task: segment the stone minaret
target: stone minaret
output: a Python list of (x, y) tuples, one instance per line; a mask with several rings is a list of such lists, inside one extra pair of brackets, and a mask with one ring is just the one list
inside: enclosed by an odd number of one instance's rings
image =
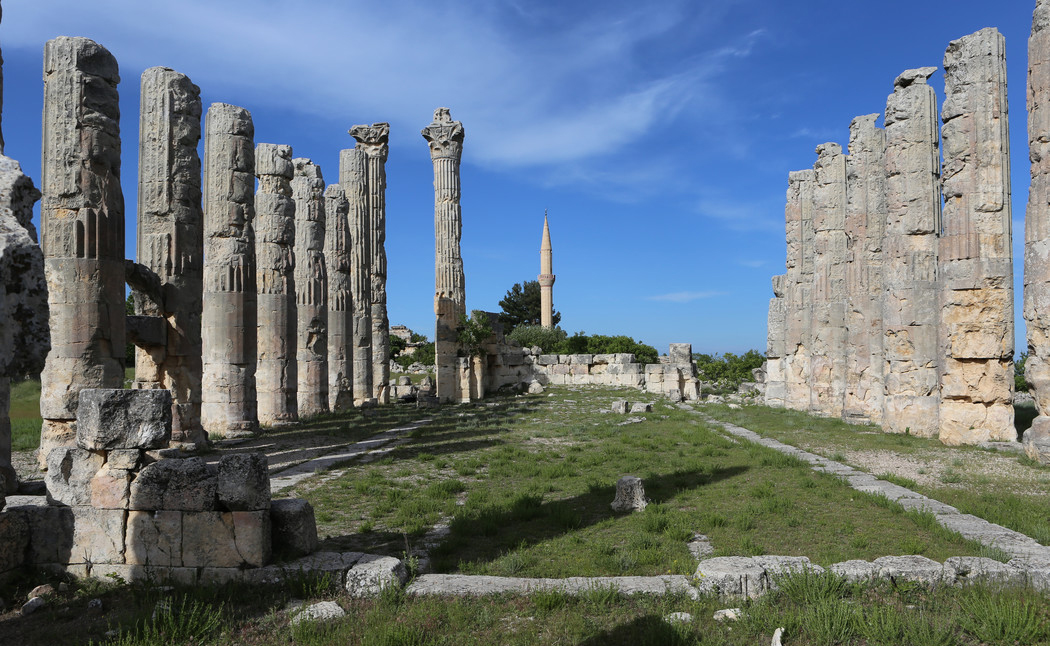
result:
[(326, 227), (324, 191), (325, 185), (320, 167), (308, 159), (298, 158), (294, 160), (295, 176), (291, 183), (296, 207), (295, 240), (296, 269), (295, 273), (298, 326), (297, 358), (298, 364), (298, 407), (300, 417), (305, 418), (329, 412), (328, 389), (328, 282), (324, 251)]
[(465, 315), (465, 277), (460, 247), (462, 228), (460, 200), (460, 178), (459, 171), (464, 135), (462, 123), (451, 120), (448, 108), (438, 108), (430, 125), (422, 130), (422, 136), (428, 141), (434, 169), (435, 209), (435, 268), (436, 284), (434, 305), (436, 318), (435, 344), (437, 383), (437, 396), (440, 401), (457, 401), (459, 392), (457, 365), (457, 352), (459, 348), (456, 332), (461, 316)]
[(41, 415), (43, 420), (39, 458), (42, 467), (51, 449), (74, 444), (75, 422), (80, 390), (87, 388), (122, 388), (124, 377), (125, 333), (124, 248), (124, 202), (120, 184), (120, 147), (117, 61), (106, 49), (86, 38), (59, 37), (46, 43), (44, 54), (44, 95), (42, 172), (41, 240), (48, 283), (52, 347), (41, 375)]
[(544, 223), (540, 252), (541, 258), (541, 273), (537, 276), (541, 289), (541, 323), (543, 327), (549, 329), (554, 327), (553, 318), (553, 299), (552, 290), (555, 278), (552, 267), (552, 249), (547, 214), (545, 210)]
[(329, 405), (332, 412), (340, 412), (353, 408), (353, 349), (352, 345), (353, 315), (351, 260), (352, 240), (350, 236), (348, 217), (349, 206), (344, 192), (339, 184), (331, 184), (324, 191), (326, 223), (324, 251), (326, 267), (328, 272), (328, 371)]
[(944, 59), (946, 98), (942, 107), (943, 172), (942, 187), (944, 202), (939, 248), (939, 280), (941, 287), (941, 367), (940, 440), (946, 444), (973, 444), (984, 441), (1011, 441), (1015, 439), (1013, 397), (1014, 308), (1011, 203), (1005, 40), (998, 31), (989, 27), (949, 43)]
[[(201, 134), (202, 107), (199, 88), (184, 75), (165, 67), (150, 67), (141, 77), (137, 259), (139, 263), (126, 277), (134, 292), (135, 312), (149, 319), (129, 319), (129, 339), (136, 343), (135, 387), (168, 389), (172, 396), (172, 442), (201, 448), (207, 440), (200, 422), (202, 366), (201, 318), (203, 279), (203, 222), (201, 182), (201, 162), (196, 148)], [(153, 325), (132, 326), (134, 320)], [(152, 335), (138, 333), (152, 330), (160, 333)]]
[(1024, 285), (1023, 297), (1029, 355), (1025, 365), (1025, 376), (1032, 389), (1038, 414), (1028, 434), (1045, 438), (1050, 435), (1050, 261), (1050, 137), (1050, 0), (1039, 0), (1036, 5), (1028, 47), (1029, 64), (1027, 98), (1031, 181), (1025, 218)]
[(291, 146), (260, 143), (256, 146), (255, 171), (259, 187), (255, 195), (258, 328), (258, 338), (256, 378), (258, 398), (258, 415), (260, 423), (272, 427), (288, 426), (298, 421), (297, 397), (298, 371), (296, 348), (297, 333), (295, 227), (296, 204), (293, 199), (291, 183), (294, 173)]
[(214, 103), (206, 115), (204, 168), (203, 172), (205, 261), (202, 324), (203, 350), (203, 381), (202, 424), (208, 432), (231, 437), (255, 433), (258, 429), (256, 384), (257, 344), (257, 307), (253, 191), (255, 179), (254, 128), (250, 113), (243, 108), (223, 103)]
[(389, 123), (381, 122), (370, 125), (354, 125), (349, 132), (357, 142), (357, 146), (366, 156), (370, 250), (372, 353), (372, 391), (379, 404), (389, 403), (389, 324), (387, 314), (387, 296), (386, 292), (387, 262), (385, 250), (386, 219), (385, 208), (385, 197), (386, 181), (385, 164), (388, 154)]
[(348, 202), (347, 218), (350, 240), (350, 267), (352, 306), (352, 361), (353, 375), (352, 382), (354, 405), (359, 406), (373, 400), (372, 389), (372, 358), (371, 289), (369, 266), (371, 256), (370, 247), (366, 155), (360, 148), (342, 150), (340, 156), (340, 185)]

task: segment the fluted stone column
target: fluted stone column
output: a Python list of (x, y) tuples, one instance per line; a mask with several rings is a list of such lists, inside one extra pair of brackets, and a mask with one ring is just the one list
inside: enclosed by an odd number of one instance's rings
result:
[(353, 317), (352, 282), (350, 264), (352, 241), (350, 235), (348, 219), (349, 205), (344, 192), (339, 184), (330, 184), (324, 191), (326, 223), (324, 250), (325, 261), (328, 272), (328, 372), (329, 406), (332, 412), (340, 412), (353, 408), (353, 347), (352, 343)]
[(811, 397), (810, 374), (810, 352), (812, 341), (812, 319), (811, 296), (813, 292), (815, 244), (813, 197), (815, 174), (812, 169), (790, 172), (785, 212), (787, 247), (787, 299), (784, 372), (785, 390), (784, 406), (794, 410), (809, 410)]
[(847, 421), (880, 423), (882, 417), (884, 360), (883, 353), (882, 304), (883, 292), (882, 269), (882, 241), (886, 222), (885, 158), (886, 142), (884, 130), (875, 126), (878, 113), (855, 117), (850, 126), (849, 155), (846, 159), (847, 180), (846, 231), (850, 242), (845, 289), (849, 299), (847, 327), (846, 387), (844, 416)]
[(938, 234), (940, 229), (941, 205), (939, 190), (939, 171), (937, 102), (934, 90), (925, 82), (937, 69), (928, 67), (905, 71), (895, 80), (893, 93), (888, 97), (885, 120), (887, 145), (886, 160), (887, 221), (883, 249), (884, 287), (883, 312), (885, 361), (883, 427), (885, 431), (935, 437), (939, 428), (939, 287), (937, 282)]
[(812, 387), (810, 409), (815, 413), (835, 417), (842, 417), (846, 383), (846, 292), (845, 287), (847, 243), (845, 228), (846, 204), (846, 160), (838, 144), (826, 143), (817, 147), (818, 159), (814, 166), (813, 211), (814, 245), (814, 274), (812, 334), (810, 361)]
[(772, 282), (774, 295), (769, 304), (767, 322), (766, 379), (765, 401), (768, 406), (784, 408), (786, 391), (784, 372), (786, 349), (787, 281), (789, 277), (785, 274), (773, 276)]
[(298, 338), (297, 353), (299, 377), (298, 394), (299, 413), (302, 418), (329, 412), (328, 391), (328, 314), (327, 310), (328, 284), (324, 252), (326, 220), (324, 194), (325, 186), (320, 167), (312, 163), (309, 159), (298, 158), (294, 160), (295, 176), (292, 181), (292, 191), (296, 206), (295, 246), (296, 264), (296, 299), (298, 315)]
[(354, 405), (359, 406), (375, 399), (372, 393), (372, 369), (371, 278), (369, 268), (371, 259), (366, 155), (361, 148), (343, 149), (340, 155), (340, 184), (348, 201), (348, 226), (351, 240), (350, 255), (351, 286), (353, 307), (352, 314), (353, 381)]
[(1038, 414), (1030, 431), (1046, 438), (1050, 433), (1050, 0), (1037, 0), (1027, 49), (1029, 62), (1027, 88), (1028, 131), (1031, 180), (1025, 222), (1024, 281), (1024, 317), (1026, 324), (1029, 355), (1025, 364), (1025, 376), (1031, 387)]
[(253, 197), (255, 172), (253, 123), (249, 111), (229, 104), (215, 103), (209, 108), (206, 119), (204, 173), (204, 212), (205, 258), (202, 326), (204, 364), (202, 422), (207, 432), (230, 437), (258, 432), (255, 373), (257, 358), (257, 305)]
[(372, 348), (372, 394), (380, 404), (389, 403), (389, 376), (390, 372), (389, 329), (386, 288), (387, 264), (385, 249), (386, 222), (385, 205), (386, 176), (385, 165), (388, 153), (389, 124), (381, 122), (368, 125), (354, 125), (349, 132), (357, 142), (357, 147), (366, 154), (369, 215), (371, 304)]
[(17, 478), (11, 462), (12, 436), (9, 415), (10, 393), (10, 379), (36, 373), (42, 368), (50, 347), (48, 292), (44, 269), (44, 257), (36, 239), (36, 231), (32, 224), (33, 206), (40, 196), (31, 179), (23, 173), (18, 162), (0, 154), (0, 319), (3, 323), (0, 327), (0, 498), (17, 490)]
[(461, 189), (459, 172), (464, 134), (462, 123), (452, 120), (447, 107), (435, 110), (433, 123), (422, 130), (422, 136), (428, 141), (434, 170), (435, 209), (436, 279), (434, 304), (436, 317), (435, 341), (437, 398), (443, 402), (458, 401), (460, 388), (457, 355), (460, 348), (457, 337), (457, 329), (461, 319), (465, 314), (465, 278), (460, 246), (462, 227), (460, 200)]
[(947, 444), (969, 444), (993, 440), (1015, 440), (1013, 397), (1013, 368), (1014, 334), (1011, 201), (1005, 39), (996, 29), (988, 28), (949, 43), (944, 60), (946, 98), (942, 108), (943, 171), (943, 230), (939, 244), (941, 295), (942, 364), (941, 369), (940, 440)]
[(201, 398), (202, 362), (201, 320), (203, 281), (203, 220), (201, 184), (201, 162), (196, 148), (201, 136), (202, 107), (199, 88), (184, 75), (163, 66), (146, 69), (141, 78), (137, 266), (126, 275), (133, 289), (136, 315), (149, 317), (149, 325), (129, 326), (129, 332), (155, 330), (161, 333), (155, 338), (136, 333), (135, 387), (140, 388), (165, 388), (172, 393), (172, 443), (202, 448), (207, 439), (201, 424)]
[(41, 236), (49, 294), (52, 347), (41, 375), (41, 415), (43, 419), (39, 457), (41, 466), (46, 466), (46, 457), (54, 447), (73, 445), (79, 392), (85, 388), (122, 388), (124, 377), (125, 333), (124, 261), (124, 205), (120, 182), (120, 147), (117, 61), (107, 50), (89, 39), (60, 37), (45, 44)]
[(291, 181), (294, 175), (291, 146), (259, 143), (255, 152), (255, 172), (259, 186), (255, 195), (257, 288), (258, 298), (258, 340), (256, 381), (258, 396), (258, 416), (261, 424), (274, 427), (289, 425), (298, 421), (297, 392), (298, 388), (296, 280), (295, 273), (296, 205), (292, 195)]

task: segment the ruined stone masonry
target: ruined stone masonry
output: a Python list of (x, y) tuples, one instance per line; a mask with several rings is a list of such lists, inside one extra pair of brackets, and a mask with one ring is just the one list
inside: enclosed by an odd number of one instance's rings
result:
[(41, 243), (44, 254), (50, 312), (51, 346), (41, 377), (41, 467), (52, 447), (71, 446), (75, 440), (75, 424), (79, 392), (85, 388), (117, 388), (123, 385), (125, 342), (124, 255), (124, 205), (120, 182), (120, 147), (117, 61), (106, 49), (86, 38), (58, 37), (44, 45), (44, 93)]
[(127, 266), (126, 278), (133, 291), (136, 316), (128, 318), (128, 338), (136, 345), (135, 388), (165, 388), (173, 394), (172, 442), (193, 448), (202, 447), (207, 440), (201, 424), (202, 341), (201, 320), (203, 277), (203, 216), (201, 202), (201, 164), (196, 145), (200, 141), (202, 109), (199, 88), (184, 75), (163, 66), (146, 69), (141, 78), (137, 263)]
[(949, 43), (944, 59), (946, 99), (942, 107), (943, 170), (942, 179), (944, 202), (939, 254), (940, 259), (942, 359), (941, 374), (940, 439), (947, 444), (966, 444), (991, 440), (1014, 440), (1013, 377), (1014, 338), (1011, 201), (1005, 43), (997, 29), (985, 29)]
[(5, 322), (0, 328), (0, 509), (5, 493), (15, 493), (18, 484), (11, 460), (12, 439), (9, 415), (10, 379), (38, 373), (50, 348), (50, 332), (48, 324), (48, 292), (44, 274), (44, 256), (36, 240), (36, 231), (32, 224), (33, 206), (40, 197), (30, 178), (23, 174), (18, 162), (0, 154), (0, 321)]
[(261, 143), (255, 149), (255, 174), (258, 179), (258, 188), (255, 195), (255, 248), (257, 271), (258, 338), (256, 380), (258, 399), (258, 416), (261, 424), (274, 427), (298, 422), (298, 392), (296, 278), (295, 273), (296, 205), (292, 195), (291, 181), (294, 175), (291, 146)]
[(350, 248), (350, 266), (352, 301), (352, 319), (353, 377), (352, 381), (354, 404), (359, 406), (374, 399), (372, 392), (372, 363), (371, 280), (369, 268), (371, 259), (366, 155), (361, 148), (343, 149), (340, 155), (340, 184), (348, 201), (348, 226), (350, 238), (353, 242)]
[(329, 406), (332, 412), (340, 412), (353, 408), (353, 347), (352, 342), (353, 318), (352, 281), (350, 263), (353, 241), (350, 235), (348, 217), (349, 205), (342, 188), (337, 184), (330, 184), (324, 191), (326, 222), (324, 252), (326, 267), (328, 271), (328, 371)]
[(256, 398), (257, 304), (253, 196), (255, 178), (254, 129), (250, 113), (244, 108), (217, 102), (209, 108), (206, 120), (204, 174), (204, 245), (205, 259), (202, 325), (204, 370), (203, 385), (202, 424), (207, 432), (229, 437), (255, 433), (258, 429)]
[(320, 167), (306, 159), (298, 158), (293, 160), (296, 172), (292, 182), (292, 192), (295, 203), (295, 254), (296, 258), (295, 281), (298, 327), (297, 357), (298, 365), (298, 404), (300, 418), (310, 417), (329, 411), (328, 374), (328, 283), (324, 252), (326, 221), (324, 193), (325, 186)]
[(1028, 358), (1025, 365), (1025, 376), (1032, 389), (1038, 414), (1027, 434), (1050, 439), (1050, 0), (1038, 0), (1034, 11), (1032, 28), (1028, 46), (1028, 80), (1027, 95), (1029, 154), (1031, 162), (1031, 177), (1025, 223), (1023, 308), (1027, 331)]
[(371, 256), (369, 266), (371, 290), (372, 362), (372, 395), (381, 404), (389, 403), (389, 324), (387, 313), (386, 279), (387, 263), (385, 248), (386, 226), (385, 200), (386, 182), (385, 165), (388, 153), (389, 124), (381, 122), (370, 125), (355, 125), (349, 131), (366, 157), (368, 217)]
[(461, 122), (453, 121), (447, 108), (438, 108), (430, 125), (422, 130), (422, 136), (428, 141), (434, 169), (435, 215), (435, 292), (434, 307), (436, 318), (435, 341), (437, 398), (443, 402), (458, 401), (460, 397), (458, 357), (460, 348), (457, 332), (461, 317), (465, 316), (465, 278), (460, 246), (462, 234), (462, 220), (460, 204), (460, 169), (464, 132)]
[[(811, 295), (813, 287), (814, 236), (813, 221), (813, 190), (815, 177), (812, 169), (790, 173), (785, 212), (785, 221), (788, 245), (786, 283), (783, 287), (786, 301), (783, 374), (784, 388), (784, 405), (788, 408), (798, 410), (809, 410), (810, 400), (810, 347), (812, 338), (811, 321)], [(767, 396), (775, 398), (778, 390), (775, 386), (771, 389), (767, 388)], [(774, 398), (770, 405), (777, 405)], [(774, 383), (777, 376), (773, 370)], [(772, 346), (776, 347), (775, 336)]]

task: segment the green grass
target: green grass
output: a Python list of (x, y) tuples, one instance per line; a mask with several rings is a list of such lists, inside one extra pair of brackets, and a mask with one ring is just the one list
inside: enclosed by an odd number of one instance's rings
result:
[(987, 451), (974, 447), (944, 447), (938, 440), (897, 434), (882, 433), (877, 426), (853, 426), (841, 420), (813, 417), (802, 412), (758, 406), (746, 406), (739, 409), (708, 405), (703, 410), (714, 418), (733, 423), (786, 443), (813, 450), (820, 446), (825, 451), (860, 450), (888, 450), (903, 455), (932, 451), (949, 452), (956, 457), (948, 461), (951, 465), (940, 472), (932, 471), (942, 485), (923, 485), (909, 479), (896, 478), (883, 474), (879, 476), (969, 513), (1025, 534), (1044, 544), (1050, 543), (1050, 498), (1047, 494), (1050, 481), (1050, 468), (1035, 463), (1023, 456), (1016, 458), (1020, 464), (1030, 469), (1031, 479), (1023, 481), (1002, 477), (991, 478), (966, 473), (967, 462), (979, 462)]
[(11, 383), (10, 414), (12, 433), (12, 451), (26, 451), (36, 449), (39, 445), (42, 420), (40, 416), (39, 402), (40, 394), (40, 382), (34, 379)]
[[(325, 548), (403, 555), (434, 525), (448, 523), (451, 534), (430, 553), (436, 571), (482, 574), (550, 577), (616, 575), (692, 574), (696, 566), (685, 545), (694, 532), (709, 535), (719, 555), (763, 554), (805, 555), (821, 565), (854, 558), (871, 559), (888, 554), (920, 553), (939, 560), (955, 555), (978, 554), (979, 546), (875, 497), (852, 490), (832, 476), (813, 472), (805, 462), (755, 444), (730, 441), (690, 413), (659, 404), (643, 424), (615, 425), (622, 419), (602, 412), (614, 398), (637, 396), (637, 392), (606, 389), (572, 390), (551, 388), (552, 397), (498, 398), (480, 406), (443, 409), (432, 424), (413, 433), (413, 441), (389, 453), (389, 461), (348, 464), (339, 477), (303, 482), (295, 492), (313, 503)], [(643, 513), (617, 514), (610, 509), (617, 479), (626, 474), (642, 476), (650, 505)]]

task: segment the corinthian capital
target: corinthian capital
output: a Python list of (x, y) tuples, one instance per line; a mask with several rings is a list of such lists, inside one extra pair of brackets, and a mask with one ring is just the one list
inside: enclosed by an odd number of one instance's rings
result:
[(370, 125), (355, 125), (349, 130), (349, 134), (358, 142), (358, 148), (362, 149), (369, 157), (374, 158), (386, 159), (388, 152), (389, 123), (381, 122)]
[(422, 130), (422, 135), (429, 143), (432, 159), (448, 158), (459, 159), (461, 154), (464, 135), (464, 130), (461, 122), (452, 120), (448, 108), (442, 107), (435, 110), (433, 122), (427, 127)]

